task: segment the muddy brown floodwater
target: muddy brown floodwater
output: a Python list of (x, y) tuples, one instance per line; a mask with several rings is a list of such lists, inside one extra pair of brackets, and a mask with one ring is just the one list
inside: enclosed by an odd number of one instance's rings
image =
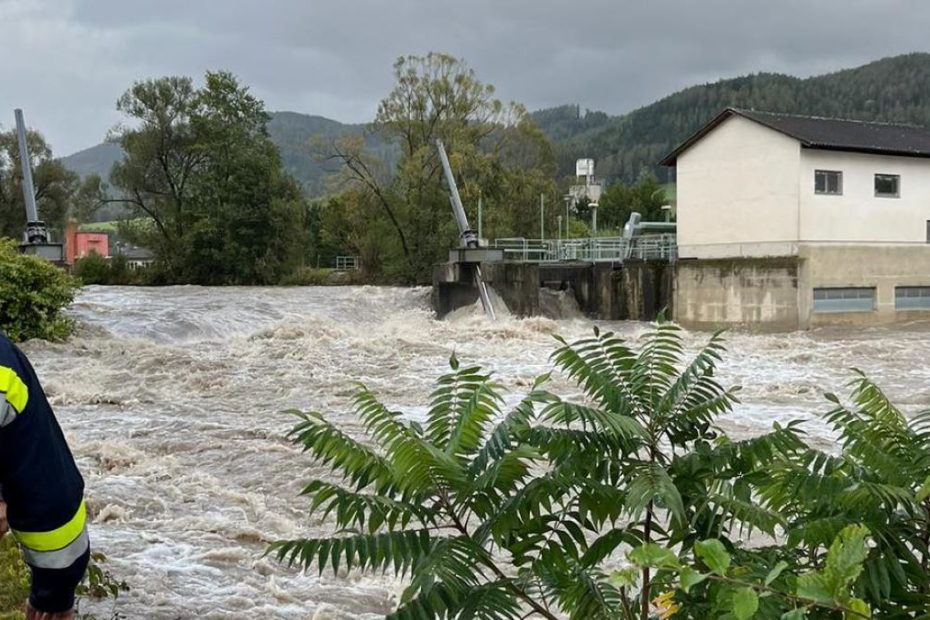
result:
[[(421, 417), (432, 379), (446, 370), (450, 353), (493, 370), (515, 398), (546, 370), (556, 333), (571, 339), (590, 334), (593, 322), (580, 318), (487, 321), (477, 312), (461, 311), (449, 321), (436, 321), (428, 307), (428, 290), (363, 287), (311, 288), (90, 287), (82, 290), (71, 311), (80, 325), (75, 337), (65, 344), (27, 343), (25, 348), (39, 372), (85, 476), (95, 548), (109, 556), (109, 570), (133, 588), (120, 599), (117, 610), (129, 618), (377, 618), (390, 610), (399, 585), (383, 577), (302, 575), (261, 556), (269, 540), (325, 533), (326, 525), (306, 517), (306, 501), (297, 494), (315, 471), (309, 459), (283, 438), (292, 420), (280, 412), (288, 408), (317, 409), (356, 432), (359, 426), (347, 411), (355, 380), (363, 381), (389, 404)], [(805, 416), (812, 441), (830, 447), (830, 433), (813, 415), (824, 410), (823, 390), (843, 392), (852, 366), (869, 373), (908, 411), (930, 406), (930, 324), (912, 323), (889, 328), (826, 329), (785, 335), (729, 334), (727, 355), (719, 374), (723, 383), (743, 386), (741, 403), (723, 424), (738, 437), (762, 432), (774, 422)], [(648, 329), (645, 323), (599, 323), (633, 339)], [(566, 395), (577, 392), (564, 378), (555, 377), (551, 388)], [(688, 347), (698, 347), (708, 335), (688, 333)], [(105, 617), (110, 608), (104, 605), (84, 608)]]

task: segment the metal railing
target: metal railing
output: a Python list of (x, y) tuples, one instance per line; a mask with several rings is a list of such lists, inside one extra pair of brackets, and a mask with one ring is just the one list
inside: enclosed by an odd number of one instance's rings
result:
[(338, 271), (347, 271), (358, 270), (360, 267), (360, 261), (358, 256), (336, 256), (335, 269)]
[(646, 260), (663, 260), (674, 261), (677, 257), (677, 243), (675, 234), (655, 234), (631, 237), (603, 237), (576, 239), (550, 240), (519, 238), (494, 239), (490, 247), (504, 250), (505, 260), (532, 262), (583, 261), (588, 262), (620, 262), (631, 259)]

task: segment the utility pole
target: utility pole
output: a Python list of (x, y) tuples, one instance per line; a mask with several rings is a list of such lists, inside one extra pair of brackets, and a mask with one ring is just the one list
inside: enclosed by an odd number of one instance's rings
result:
[(569, 210), (572, 199), (570, 195), (565, 197), (565, 238), (570, 239), (569, 226), (570, 217)]
[(479, 189), (478, 206), (478, 236), (479, 240), (482, 239), (482, 195)]
[(545, 215), (544, 194), (540, 193), (540, 239), (545, 241)]

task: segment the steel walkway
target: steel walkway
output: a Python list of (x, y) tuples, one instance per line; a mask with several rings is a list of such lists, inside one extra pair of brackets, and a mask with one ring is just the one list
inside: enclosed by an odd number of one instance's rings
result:
[(630, 237), (602, 237), (575, 239), (558, 239), (550, 240), (519, 238), (495, 239), (489, 246), (493, 248), (504, 250), (505, 260), (513, 261), (544, 263), (566, 261), (605, 262), (622, 262), (626, 260), (666, 260), (673, 263), (677, 257), (677, 244), (676, 235), (667, 233)]

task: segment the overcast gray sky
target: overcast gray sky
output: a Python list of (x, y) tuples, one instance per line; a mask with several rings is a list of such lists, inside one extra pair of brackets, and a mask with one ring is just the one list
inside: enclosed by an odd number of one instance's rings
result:
[(392, 87), (392, 61), (401, 54), (445, 51), (467, 60), (482, 80), (494, 84), (502, 98), (519, 101), (534, 109), (569, 103), (618, 115), (690, 85), (757, 71), (774, 71), (806, 76), (848, 67), (898, 53), (929, 50), (930, 2), (921, 0), (583, 0), (0, 0), (0, 126), (11, 127), (14, 107), (24, 107), (28, 123), (44, 133), (61, 156), (98, 143), (120, 119), (113, 107), (117, 98), (134, 80), (163, 75), (201, 76), (206, 69), (231, 69), (273, 110), (294, 110), (351, 122), (370, 121), (380, 98)]

